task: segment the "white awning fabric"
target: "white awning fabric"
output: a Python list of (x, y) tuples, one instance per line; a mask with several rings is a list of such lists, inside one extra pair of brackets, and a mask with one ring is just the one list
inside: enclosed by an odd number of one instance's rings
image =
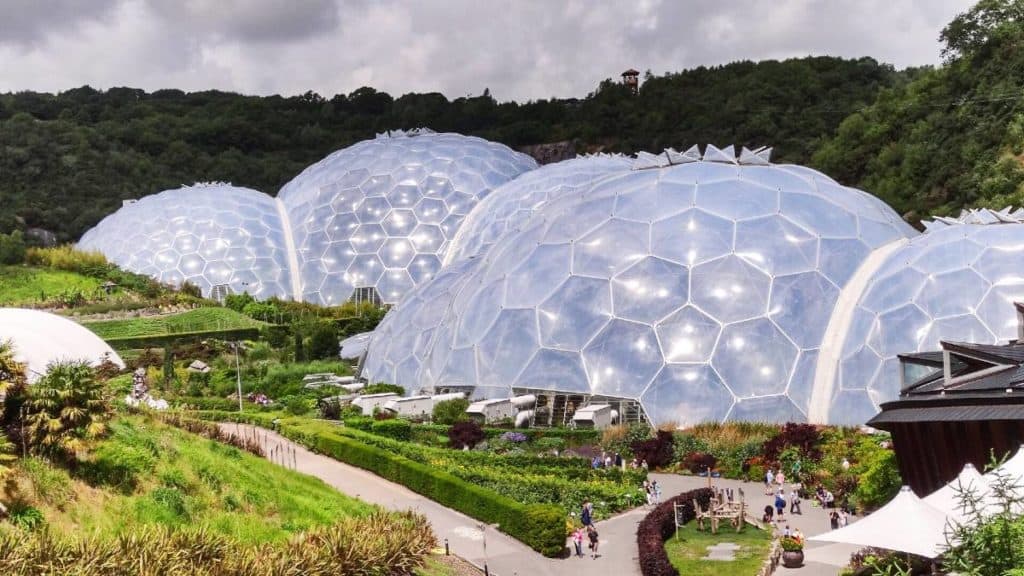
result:
[(846, 527), (811, 537), (808, 540), (851, 544), (868, 547), (875, 547), (914, 554), (933, 559), (946, 549), (945, 531), (948, 523), (953, 520), (947, 513), (925, 502), (914, 494), (909, 487), (904, 486), (893, 500), (875, 512)]
[(962, 497), (967, 491), (975, 495), (984, 497), (987, 493), (989, 484), (988, 479), (977, 471), (971, 463), (967, 463), (959, 475), (943, 487), (922, 499), (926, 503), (945, 512), (961, 523), (968, 515), (970, 510), (964, 508), (964, 502)]

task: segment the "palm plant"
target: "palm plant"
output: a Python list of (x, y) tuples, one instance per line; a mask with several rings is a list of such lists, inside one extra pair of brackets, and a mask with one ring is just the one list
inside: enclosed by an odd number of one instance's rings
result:
[(15, 357), (15, 350), (12, 340), (0, 340), (0, 399), (8, 389), (25, 383), (26, 379), (26, 368), (24, 364), (17, 361)]
[(106, 431), (106, 421), (112, 412), (102, 384), (95, 377), (94, 371), (86, 362), (78, 361), (51, 363), (45, 376), (30, 388), (25, 407), (25, 417), (26, 433), (32, 449), (55, 456), (69, 456), (85, 449), (90, 441), (103, 435)]
[[(9, 390), (23, 389), (26, 384), (25, 365), (15, 359), (15, 352), (13, 342), (9, 340), (1, 340), (0, 345), (0, 402)], [(15, 447), (4, 434), (4, 430), (0, 429), (0, 479), (6, 476), (9, 471), (8, 465), (16, 459), (14, 455)]]

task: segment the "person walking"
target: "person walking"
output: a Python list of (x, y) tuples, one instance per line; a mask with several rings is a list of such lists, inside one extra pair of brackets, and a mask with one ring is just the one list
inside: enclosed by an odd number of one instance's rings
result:
[(581, 515), (581, 521), (584, 527), (592, 526), (592, 505), (589, 500), (586, 500), (582, 506)]
[(588, 535), (590, 546), (592, 553), (592, 557), (596, 559), (598, 555), (599, 537), (598, 533), (594, 527), (591, 525), (588, 529)]
[(776, 516), (778, 521), (783, 521), (784, 517), (784, 512), (786, 507), (786, 503), (783, 491), (779, 490), (775, 497), (775, 501), (774, 501), (776, 512)]
[(584, 527), (579, 527), (574, 531), (573, 536), (573, 540), (575, 551), (577, 557), (583, 557), (584, 555), (582, 551), (583, 542), (584, 538)]
[(833, 510), (829, 516), (830, 522), (830, 526), (831, 530), (835, 530), (839, 528), (839, 514)]
[(784, 489), (785, 479), (785, 475), (780, 465), (780, 467), (776, 474), (775, 479), (776, 483), (780, 489)]
[(790, 514), (798, 514), (802, 515), (801, 507), (801, 502), (798, 491), (794, 488), (791, 492), (790, 497)]
[(772, 468), (767, 468), (765, 475), (765, 494), (769, 496), (772, 492), (772, 483), (774, 480), (774, 474)]
[(660, 504), (661, 494), (661, 488), (660, 484), (658, 484), (657, 480), (653, 480), (651, 486), (654, 501), (655, 505)]

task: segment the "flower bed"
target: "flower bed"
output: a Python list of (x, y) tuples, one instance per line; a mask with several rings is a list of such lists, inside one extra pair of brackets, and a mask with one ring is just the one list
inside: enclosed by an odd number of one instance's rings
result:
[(679, 494), (659, 505), (642, 520), (638, 526), (637, 535), (641, 572), (645, 576), (679, 576), (679, 573), (671, 563), (665, 551), (664, 542), (675, 534), (676, 529), (675, 518), (675, 504), (683, 506), (683, 518), (687, 523), (696, 517), (692, 502), (696, 499), (703, 508), (708, 506), (713, 492), (707, 487)]

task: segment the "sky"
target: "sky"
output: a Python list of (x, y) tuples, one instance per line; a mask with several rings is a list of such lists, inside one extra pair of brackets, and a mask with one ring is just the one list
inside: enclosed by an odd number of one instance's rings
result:
[(310, 90), (328, 97), (368, 85), (396, 96), (410, 92), (440, 92), (451, 98), (482, 93), (486, 87), (499, 101), (586, 96), (604, 78), (615, 78), (629, 68), (661, 74), (702, 65), (814, 55), (867, 56), (901, 67), (940, 63), (939, 32), (948, 21), (974, 4), (968, 0), (279, 0), (0, 0), (0, 92), (26, 90), (55, 92), (88, 84), (100, 90), (121, 85), (145, 89), (226, 90), (250, 94), (300, 94)]

